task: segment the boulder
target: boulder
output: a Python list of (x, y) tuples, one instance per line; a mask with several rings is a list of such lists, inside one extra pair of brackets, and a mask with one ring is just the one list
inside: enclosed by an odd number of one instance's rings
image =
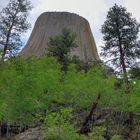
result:
[(31, 128), (22, 133), (19, 134), (15, 136), (15, 140), (42, 140), (44, 139), (40, 136), (42, 136), (42, 132), (40, 128), (38, 127), (34, 128)]

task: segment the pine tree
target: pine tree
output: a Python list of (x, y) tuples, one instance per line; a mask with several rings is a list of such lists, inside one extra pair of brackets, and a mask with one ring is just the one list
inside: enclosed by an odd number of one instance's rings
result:
[(138, 65), (137, 65), (133, 67), (129, 70), (130, 78), (133, 79), (140, 79), (140, 66)]
[(68, 28), (64, 28), (62, 31), (62, 34), (55, 36), (50, 37), (50, 39), (48, 43), (49, 48), (48, 50), (48, 54), (51, 56), (56, 57), (58, 61), (62, 64), (62, 69), (63, 71), (67, 71), (67, 67), (69, 60), (69, 55), (72, 49), (77, 47), (76, 41), (75, 38), (76, 40), (76, 35), (69, 29)]
[(102, 53), (101, 53), (104, 57), (111, 58), (110, 61), (113, 66), (118, 69), (120, 73), (118, 73), (123, 75), (123, 77), (125, 85), (125, 93), (129, 93), (129, 89), (127, 72), (127, 68), (129, 68), (135, 63), (136, 59), (140, 57), (140, 47), (138, 39), (138, 36), (140, 24), (138, 23), (137, 22), (135, 18), (132, 18), (132, 14), (128, 12), (127, 11), (125, 7), (119, 6), (115, 4), (108, 12), (106, 20), (102, 26), (101, 32), (102, 32), (104, 36), (103, 37), (105, 44), (102, 48)]
[(0, 46), (3, 47), (2, 56), (2, 60), (4, 60), (5, 55), (7, 51), (11, 52), (11, 53), (15, 51), (20, 48), (23, 44), (20, 35), (28, 30), (26, 29), (29, 29), (30, 25), (27, 21), (28, 12), (32, 9), (32, 7), (30, 1), (26, 0), (10, 0), (10, 1), (6, 7), (2, 9), (2, 11), (0, 13)]

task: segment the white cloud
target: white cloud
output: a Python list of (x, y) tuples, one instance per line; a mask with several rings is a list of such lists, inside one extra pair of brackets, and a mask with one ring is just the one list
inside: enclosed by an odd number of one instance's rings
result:
[[(107, 12), (111, 6), (112, 7), (116, 2), (119, 5), (125, 6), (129, 12), (131, 12), (136, 19), (140, 22), (140, 16), (139, 12), (140, 0), (30, 0), (32, 3), (34, 7), (32, 11), (31, 10), (30, 15), (28, 19), (32, 24), (32, 29), (38, 16), (42, 13), (48, 11), (64, 11), (73, 12), (78, 14), (81, 16), (85, 17), (89, 22), (95, 39), (97, 46), (98, 46), (100, 46), (102, 41), (102, 35), (100, 32), (101, 26), (104, 22), (107, 14)], [(5, 6), (5, 2), (6, 4), (8, 0), (4, 0), (4, 2), (1, 2), (0, 0), (0, 10), (1, 8), (1, 7)], [(28, 38), (31, 32), (31, 30), (27, 33), (26, 37)], [(98, 47), (98, 51), (99, 50), (101, 49)]]
[(0, 10), (6, 6), (9, 0), (3, 0), (5, 1), (0, 1)]
[(131, 14), (132, 12), (132, 14), (140, 23), (140, 0), (125, 0), (125, 7), (127, 7), (127, 9)]

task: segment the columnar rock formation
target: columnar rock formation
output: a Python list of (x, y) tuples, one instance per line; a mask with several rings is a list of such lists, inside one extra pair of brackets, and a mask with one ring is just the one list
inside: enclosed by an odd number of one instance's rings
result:
[(21, 52), (21, 54), (19, 55), (27, 57), (33, 55), (39, 56), (39, 57), (44, 55), (46, 53), (48, 46), (49, 37), (61, 34), (62, 29), (65, 28), (70, 28), (76, 35), (77, 36), (76, 39), (78, 47), (74, 49), (71, 53), (71, 55), (74, 55), (79, 56), (80, 59), (85, 61), (86, 62), (90, 61), (99, 60), (99, 56), (98, 55), (96, 46), (90, 27), (88, 21), (82, 17), (72, 13), (64, 12), (46, 12), (42, 14), (41, 14), (37, 20), (35, 24), (34, 28), (30, 37), (26, 45)]

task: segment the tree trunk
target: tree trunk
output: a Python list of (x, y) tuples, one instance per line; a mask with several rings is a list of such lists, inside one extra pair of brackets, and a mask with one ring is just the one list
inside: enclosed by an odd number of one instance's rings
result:
[(10, 126), (7, 122), (7, 129), (6, 136), (9, 137), (10, 136), (9, 129), (10, 127), (8, 126)]
[(9, 29), (6, 37), (6, 41), (4, 46), (4, 50), (3, 51), (1, 60), (4, 61), (4, 59), (6, 52), (8, 48), (8, 45), (10, 37), (11, 31), (13, 26), (13, 22)]
[(90, 130), (90, 126), (89, 126), (92, 120), (93, 113), (94, 113), (96, 109), (101, 96), (100, 93), (97, 97), (95, 103), (94, 101), (88, 116), (86, 117), (84, 122), (80, 130), (80, 133), (83, 134), (87, 134)]
[(0, 121), (0, 136), (2, 136), (1, 128), (2, 124)]
[[(122, 41), (119, 30), (119, 26), (118, 22), (116, 22), (118, 29), (118, 37), (119, 45), (120, 59), (120, 63), (122, 67), (123, 73), (124, 86), (125, 90), (125, 94), (129, 94), (130, 93), (129, 84), (127, 72), (126, 68), (125, 59), (125, 53), (122, 47)], [(128, 117), (130, 128), (132, 128), (133, 122), (133, 113), (131, 112), (130, 111)]]
[(120, 64), (122, 68), (123, 74), (124, 85), (125, 83), (124, 87), (125, 85), (124, 89), (125, 87), (125, 93), (128, 94), (129, 94), (129, 86), (127, 73), (125, 59), (125, 53), (122, 46), (122, 40), (119, 29), (119, 25), (118, 21), (116, 21), (116, 25), (118, 29), (118, 36), (119, 46), (120, 60)]
[(123, 76), (124, 82), (125, 86), (124, 84), (125, 88), (124, 86), (125, 90), (125, 93), (128, 94), (129, 94), (129, 85), (127, 73), (126, 69), (125, 60), (124, 56), (125, 58), (124, 53), (121, 46), (120, 47), (120, 61), (123, 71)]
[(13, 14), (13, 18), (10, 26), (6, 36), (6, 41), (4, 47), (4, 49), (2, 55), (1, 61), (4, 61), (4, 59), (6, 52), (8, 48), (8, 45), (11, 33), (12, 29), (14, 25), (15, 19), (17, 15), (18, 11), (18, 6), (17, 8), (14, 15)]

